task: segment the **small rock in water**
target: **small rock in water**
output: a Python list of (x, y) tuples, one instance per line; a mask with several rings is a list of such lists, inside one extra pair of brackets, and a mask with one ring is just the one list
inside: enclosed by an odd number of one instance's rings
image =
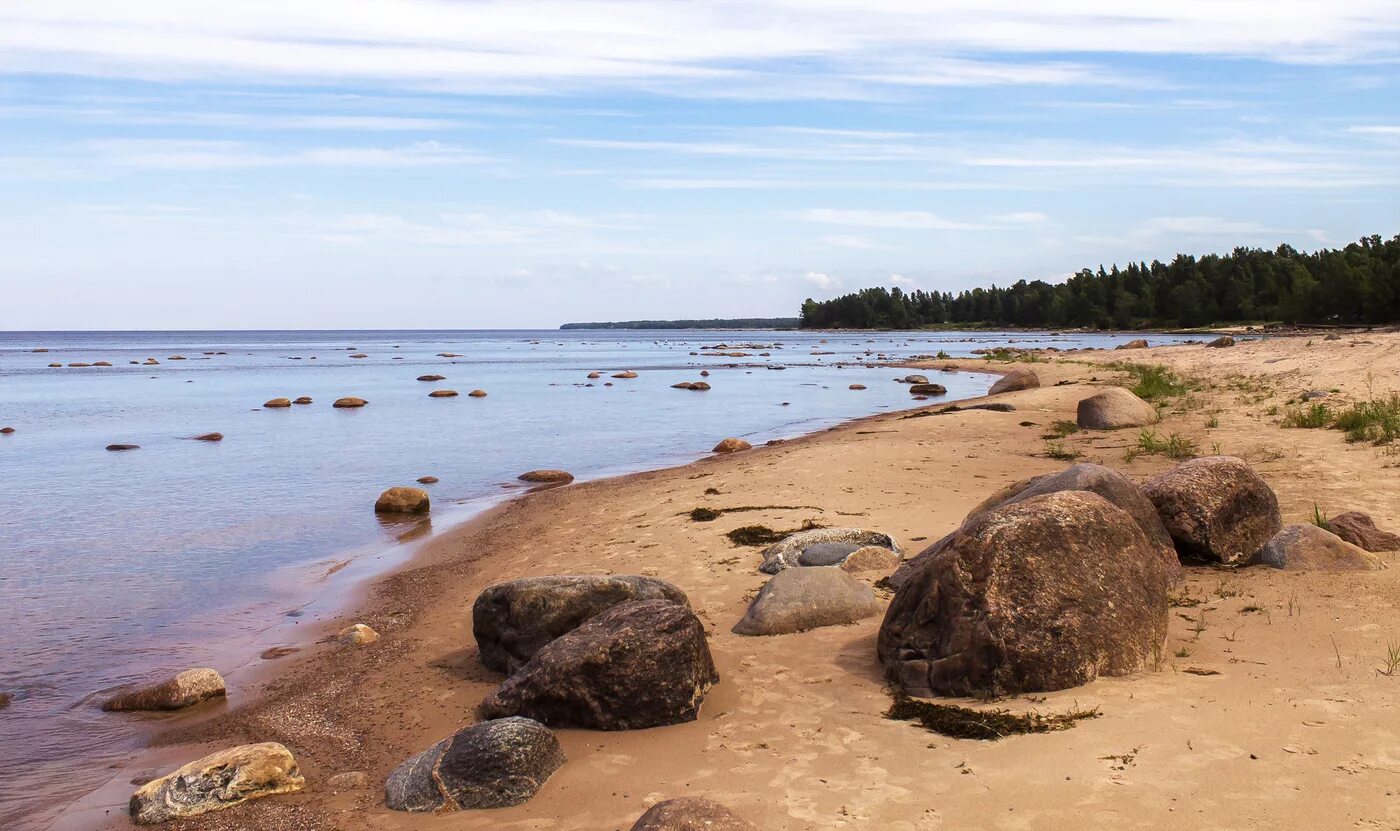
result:
[(598, 379), (602, 377), (602, 373), (594, 371), (587, 374), (587, 379)]
[(681, 797), (657, 803), (650, 808), (635, 822), (629, 831), (757, 831), (757, 827), (719, 803), (701, 797)]
[(445, 376), (437, 374), (430, 374), (426, 375), (418, 376), (416, 380), (423, 382), (435, 382), (445, 380)]
[(283, 397), (279, 397), (268, 400), (262, 406), (269, 409), (286, 408), (290, 407), (292, 403), (290, 399)]
[(418, 478), (416, 481), (421, 484), (434, 484), (439, 482), (439, 478), (435, 476), (427, 475)]
[(267, 649), (262, 652), (259, 657), (264, 660), (273, 660), (293, 654), (301, 650), (299, 647), (291, 646), (276, 646)]
[(48, 366), (50, 368), (59, 368), (63, 366), (61, 363), (49, 363)]
[(908, 388), (911, 395), (921, 396), (938, 395), (944, 395), (947, 391), (943, 385), (930, 383), (914, 383)]
[(192, 440), (208, 442), (219, 442), (224, 438), (223, 434), (217, 432), (195, 435)]
[(301, 396), (294, 400), (293, 403), (299, 405), (308, 405), (313, 403), (313, 399), (308, 396)]
[(540, 469), (520, 474), (517, 478), (522, 481), (533, 483), (562, 484), (574, 481), (574, 476), (566, 471), (554, 469)]
[(926, 384), (930, 382), (927, 376), (920, 374), (910, 374), (903, 377), (902, 382), (910, 384)]
[(468, 393), (468, 397), (477, 398), (482, 398), (487, 396), (487, 392), (481, 389), (474, 389)]
[(238, 805), (248, 800), (299, 791), (305, 784), (294, 757), (286, 747), (275, 742), (239, 746), (214, 753), (182, 767), (168, 775), (152, 781), (138, 789), (130, 799), (128, 811), (137, 824), (152, 824), (197, 815)]
[(362, 623), (357, 623), (338, 631), (337, 636), (337, 641), (343, 644), (355, 646), (363, 646), (371, 644), (380, 639), (379, 633), (372, 628)]
[(363, 353), (357, 353), (349, 356), (350, 358), (355, 359), (363, 359), (368, 357), (368, 355)]
[(435, 390), (429, 393), (429, 397), (434, 398), (443, 398), (458, 397), (458, 391), (447, 389), (438, 389), (440, 390)]
[(12, 434), (16, 432), (15, 427), (7, 426), (0, 429), (0, 434)]
[(868, 388), (864, 385), (858, 384), (851, 384), (847, 389), (854, 390), (864, 390)]
[(144, 711), (181, 709), (212, 698), (224, 697), (226, 693), (224, 678), (216, 671), (209, 668), (198, 668), (184, 671), (157, 684), (138, 690), (113, 697), (103, 704), (103, 709), (107, 711)]
[(376, 513), (396, 513), (419, 514), (428, 513), (430, 509), (430, 501), (428, 493), (419, 488), (405, 487), (393, 487), (383, 492), (376, 501), (374, 509)]
[(512, 717), (481, 722), (466, 728), (402, 763), (389, 776), (385, 785), (386, 804), (390, 809), (415, 812), (506, 807), (521, 804), (531, 799), (566, 759), (554, 733), (539, 722), (526, 718)]
[(336, 400), (333, 404), (333, 408), (357, 408), (364, 407), (368, 402), (364, 399), (352, 396), (350, 397), (343, 397)]
[(637, 373), (630, 370), (614, 373), (611, 377), (618, 379), (632, 379), (638, 377)]
[(729, 437), (722, 440), (713, 448), (712, 452), (717, 453), (730, 453), (739, 452), (751, 449), (752, 445), (748, 441), (733, 437)]
[(0, 711), (6, 708), (13, 702), (13, 696), (9, 693), (0, 693)]
[(139, 449), (140, 446), (135, 444), (109, 444), (106, 448), (106, 450), (115, 452), (120, 451), (125, 451)]
[(92, 364), (93, 367), (110, 367), (113, 365), (109, 362), (105, 361), (97, 361)]

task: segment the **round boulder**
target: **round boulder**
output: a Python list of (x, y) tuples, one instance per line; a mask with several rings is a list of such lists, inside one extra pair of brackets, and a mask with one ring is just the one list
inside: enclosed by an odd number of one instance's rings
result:
[(879, 546), (863, 546), (850, 554), (840, 564), (840, 568), (847, 573), (858, 574), (878, 573), (887, 574), (897, 568), (901, 561), (900, 556), (889, 549)]
[(769, 574), (775, 574), (782, 570), (802, 565), (801, 559), (805, 551), (811, 547), (824, 544), (841, 544), (849, 546), (848, 554), (863, 546), (879, 546), (898, 553), (899, 549), (892, 537), (882, 532), (856, 528), (823, 528), (795, 533), (771, 545), (762, 552), (763, 561), (759, 571)]
[(154, 824), (231, 807), (253, 799), (299, 791), (305, 783), (294, 757), (286, 747), (276, 741), (240, 746), (214, 753), (181, 767), (172, 773), (141, 786), (129, 800), (129, 813), (137, 824)]
[(733, 437), (729, 437), (720, 441), (711, 451), (715, 453), (731, 453), (745, 451), (751, 449), (752, 445), (748, 441)]
[(482, 702), (480, 711), (487, 718), (521, 715), (549, 725), (605, 730), (641, 729), (696, 720), (707, 690), (719, 681), (700, 620), (687, 608), (665, 599), (622, 602), (544, 646), (518, 671)]
[(1379, 529), (1369, 515), (1361, 512), (1352, 511), (1337, 515), (1327, 520), (1327, 528), (1343, 540), (1367, 551), (1376, 552), (1400, 551), (1400, 536)]
[(1190, 460), (1149, 480), (1142, 488), (1153, 505), (1181, 555), (1228, 564), (1242, 564), (1282, 528), (1282, 523), (1276, 496), (1270, 487), (1241, 459), (1225, 456), (1211, 456)]
[(1158, 419), (1158, 413), (1153, 406), (1126, 389), (1114, 386), (1108, 387), (1094, 395), (1079, 401), (1077, 409), (1077, 423), (1080, 428), (1108, 430), (1130, 427), (1140, 427), (1155, 423)]
[(1250, 563), (1290, 571), (1367, 571), (1380, 569), (1385, 566), (1375, 555), (1342, 539), (1338, 536), (1313, 524), (1296, 524), (1286, 526), (1271, 538), (1251, 559)]
[(993, 384), (987, 394), (992, 395), (1015, 391), (1040, 387), (1040, 381), (1036, 373), (1028, 369), (1018, 368), (1010, 371)]
[(517, 579), (489, 587), (480, 594), (472, 607), (473, 631), (483, 665), (510, 674), (522, 667), (545, 645), (605, 611), (625, 602), (659, 599), (689, 607), (688, 599), (684, 592), (670, 583), (650, 577), (626, 575), (548, 576)]
[(488, 393), (484, 390), (480, 389), (474, 389), (467, 393), (468, 397), (477, 398), (482, 398), (487, 397)]
[(197, 668), (184, 671), (153, 685), (113, 697), (102, 705), (105, 711), (153, 711), (182, 709), (212, 698), (226, 697), (225, 681), (216, 670), (208, 668)]
[(913, 696), (946, 695), (993, 696), (1064, 689), (1087, 683), (1100, 676), (1124, 675), (1149, 667), (1160, 657), (1167, 629), (1169, 575), (1160, 555), (1131, 516), (1094, 493), (1067, 491), (1038, 496), (991, 510), (961, 527), (934, 557), (897, 590), (880, 630), (877, 650), (888, 680), (897, 688)]
[(429, 494), (422, 489), (410, 487), (393, 487), (383, 492), (376, 501), (374, 508), (376, 513), (402, 514), (423, 514), (430, 512), (430, 501)]
[(391, 809), (416, 812), (444, 810), (499, 808), (522, 804), (532, 798), (566, 759), (554, 732), (538, 722), (525, 718), (512, 717), (481, 722), (464, 729), (404, 762), (391, 772), (385, 784), (386, 805)]
[(850, 623), (879, 614), (881, 607), (870, 587), (838, 568), (796, 568), (783, 570), (769, 580), (751, 604), (744, 617), (731, 629), (735, 634), (752, 636), (789, 634), (826, 626)]
[(757, 827), (734, 813), (726, 807), (708, 799), (697, 797), (680, 797), (658, 803), (646, 811), (631, 827), (630, 831), (757, 831)]

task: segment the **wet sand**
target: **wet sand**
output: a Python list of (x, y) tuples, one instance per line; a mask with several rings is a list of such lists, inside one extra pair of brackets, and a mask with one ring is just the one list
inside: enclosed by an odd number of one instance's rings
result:
[[(1096, 707), (1101, 715), (1066, 732), (986, 742), (950, 739), (881, 717), (889, 703), (873, 650), (880, 619), (773, 638), (744, 638), (728, 631), (766, 578), (757, 572), (759, 549), (732, 547), (723, 533), (746, 523), (793, 529), (807, 519), (885, 530), (911, 554), (954, 528), (968, 510), (1004, 483), (1064, 466), (1045, 456), (1044, 432), (1100, 384), (1124, 378), (1104, 361), (1164, 362), (1211, 384), (1176, 403), (1157, 429), (1248, 460), (1278, 492), (1285, 523), (1307, 521), (1316, 502), (1327, 512), (1367, 510), (1383, 528), (1400, 529), (1400, 472), (1383, 449), (1346, 444), (1337, 430), (1281, 430), (1270, 410), (1310, 388), (1336, 389), (1351, 399), (1400, 389), (1400, 336), (1371, 334), (1249, 342), (1224, 350), (1194, 346), (1072, 355), (1033, 365), (1043, 388), (996, 396), (1016, 412), (970, 410), (931, 417), (875, 416), (787, 443), (674, 468), (533, 493), (496, 509), (428, 544), (411, 564), (366, 588), (322, 634), (354, 622), (368, 623), (385, 637), (364, 650), (323, 643), (278, 663), (232, 710), (165, 733), (154, 750), (68, 816), (68, 827), (130, 828), (122, 812), (132, 778), (161, 773), (210, 749), (248, 741), (280, 740), (294, 751), (308, 780), (308, 790), (164, 827), (232, 829), (625, 829), (656, 800), (700, 794), (727, 804), (764, 829), (849, 827), (889, 829), (1147, 827), (1400, 827), (1399, 678), (1378, 675), (1388, 641), (1400, 642), (1400, 570), (1330, 574), (1190, 567), (1171, 620), (1165, 662), (1154, 672), (997, 704), (1018, 711)], [(424, 815), (386, 811), (379, 784), (397, 763), (474, 720), (473, 708), (502, 678), (479, 665), (471, 632), (470, 606), (481, 588), (517, 576), (560, 574), (653, 574), (688, 592), (722, 676), (695, 723), (628, 733), (559, 731), (568, 760), (533, 800), (516, 808)], [(1068, 436), (1065, 446), (1140, 480), (1174, 464), (1161, 455), (1125, 460), (1137, 430)], [(805, 504), (816, 508), (730, 514), (704, 524), (690, 520), (691, 508)], [(370, 788), (333, 794), (325, 780), (350, 769), (369, 772)]]

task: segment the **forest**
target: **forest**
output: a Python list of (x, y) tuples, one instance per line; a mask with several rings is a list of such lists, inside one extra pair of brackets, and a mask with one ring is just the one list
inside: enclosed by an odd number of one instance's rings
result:
[(977, 288), (957, 293), (877, 287), (819, 302), (809, 298), (801, 305), (799, 326), (803, 328), (901, 329), (953, 325), (985, 325), (1009, 327), (1190, 328), (1219, 324), (1275, 322), (1294, 324), (1375, 324), (1400, 322), (1400, 234), (1387, 240), (1375, 234), (1341, 248), (1305, 253), (1284, 244), (1273, 250), (1240, 247), (1225, 255), (1178, 255), (1167, 263), (1157, 261), (1081, 270), (1062, 283), (1020, 280), (1010, 286)]

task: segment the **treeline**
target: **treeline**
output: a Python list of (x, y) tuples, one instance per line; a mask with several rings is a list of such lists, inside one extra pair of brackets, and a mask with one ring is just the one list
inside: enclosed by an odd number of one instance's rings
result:
[(658, 329), (664, 330), (685, 329), (792, 329), (797, 328), (799, 322), (797, 318), (739, 318), (733, 319), (681, 320), (649, 320), (606, 322), (567, 323), (560, 326), (560, 330), (591, 329), (631, 330)]
[(808, 299), (801, 305), (801, 328), (912, 328), (950, 324), (974, 324), (1025, 327), (1089, 327), (1102, 328), (1185, 327), (1261, 321), (1315, 324), (1380, 324), (1400, 321), (1400, 234), (1386, 241), (1376, 234), (1340, 249), (1304, 253), (1284, 244), (1273, 250), (1238, 248), (1226, 255), (1177, 256), (1168, 263), (1157, 261), (1082, 270), (1061, 284), (1021, 280), (1008, 287), (978, 288), (957, 293), (873, 288), (821, 302)]

